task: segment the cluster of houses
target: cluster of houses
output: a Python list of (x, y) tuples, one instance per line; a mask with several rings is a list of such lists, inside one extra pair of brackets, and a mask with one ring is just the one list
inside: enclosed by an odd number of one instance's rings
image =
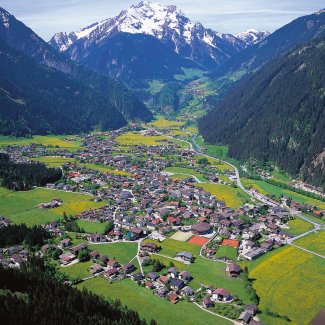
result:
[(26, 262), (29, 255), (29, 252), (21, 245), (15, 245), (17, 246), (13, 246), (6, 248), (0, 248), (0, 265), (4, 267), (15, 268), (19, 268), (22, 264), (22, 263)]

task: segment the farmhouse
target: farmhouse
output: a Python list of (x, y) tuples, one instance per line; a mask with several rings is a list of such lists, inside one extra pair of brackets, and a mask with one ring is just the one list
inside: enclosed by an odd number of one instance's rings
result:
[(229, 277), (239, 277), (241, 269), (239, 268), (241, 267), (233, 263), (228, 263), (226, 267), (226, 275)]
[(192, 232), (197, 235), (202, 235), (210, 233), (212, 229), (211, 225), (208, 223), (202, 222), (204, 223), (200, 223), (192, 225), (191, 228)]
[(222, 288), (216, 288), (212, 293), (212, 300), (217, 301), (226, 301), (230, 299), (230, 293), (226, 290)]
[(150, 242), (141, 242), (140, 247), (142, 251), (153, 253), (157, 252), (158, 248), (159, 247), (155, 244)]
[(188, 262), (192, 262), (194, 257), (193, 258), (193, 254), (183, 251), (185, 252), (180, 252), (176, 254), (176, 257)]

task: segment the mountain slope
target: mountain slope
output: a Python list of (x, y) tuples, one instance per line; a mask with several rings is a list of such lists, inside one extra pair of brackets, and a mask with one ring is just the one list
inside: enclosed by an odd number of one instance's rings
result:
[(19, 21), (5, 10), (0, 7), (0, 37), (9, 45), (16, 50), (32, 58), (35, 62), (57, 70), (64, 73), (73, 78), (78, 82), (82, 84), (87, 88), (96, 88), (109, 106), (114, 107), (128, 120), (141, 119), (146, 121), (151, 119), (152, 115), (146, 107), (132, 95), (130, 91), (125, 88), (123, 84), (99, 74), (91, 71), (75, 63), (58, 52), (52, 47), (44, 41), (29, 28)]
[[(133, 35), (140, 34), (154, 37), (158, 41), (171, 51), (179, 55), (184, 59), (188, 59), (194, 62), (196, 67), (199, 66), (203, 69), (214, 67), (240, 51), (248, 45), (245, 42), (229, 34), (221, 34), (205, 28), (199, 23), (193, 23), (179, 10), (174, 6), (165, 6), (158, 4), (144, 1), (123, 11), (116, 17), (93, 24), (76, 32), (66, 33), (59, 33), (53, 36), (50, 42), (52, 46), (78, 62), (86, 62), (91, 65), (92, 61), (86, 58), (97, 50), (101, 51), (101, 47), (108, 47), (107, 42), (116, 35), (125, 33)], [(120, 56), (124, 55), (122, 47), (120, 52), (115, 52), (113, 57), (105, 57), (107, 61), (115, 62), (119, 60)], [(150, 46), (145, 54), (145, 58), (151, 59)], [(179, 65), (178, 59), (170, 63), (172, 64)], [(135, 51), (134, 56), (139, 59), (139, 54)], [(130, 70), (134, 67), (129, 64)], [(104, 62), (104, 56), (100, 59)], [(129, 36), (130, 41), (133, 38)]]
[(262, 65), (283, 54), (298, 45), (310, 41), (314, 38), (320, 37), (325, 35), (325, 10), (322, 10), (314, 14), (301, 17), (293, 21), (274, 32), (263, 41), (255, 45), (249, 47), (231, 58), (224, 64), (217, 68), (211, 75), (214, 78), (218, 78), (227, 75), (242, 75), (259, 69)]
[(115, 129), (125, 125), (126, 121), (113, 105), (107, 104), (96, 90), (88, 88), (61, 72), (37, 64), (31, 59), (9, 47), (4, 41), (0, 39), (0, 133), (7, 135), (24, 136), (32, 134), (42, 134), (53, 133), (57, 134), (86, 132), (95, 129)]
[(270, 161), (294, 175), (301, 174), (303, 178), (316, 185), (325, 186), (325, 69), (324, 61), (325, 55), (325, 37), (307, 45), (303, 45), (283, 56), (267, 64), (259, 71), (241, 82), (241, 84), (228, 94), (218, 106), (199, 122), (199, 128), (206, 141), (213, 143), (223, 143), (229, 145), (230, 155), (242, 161), (254, 158), (262, 162)]
[(180, 56), (169, 49), (152, 36), (137, 34), (134, 35), (125, 33), (120, 33), (109, 39), (100, 47), (95, 44), (88, 48), (89, 55), (79, 61), (82, 64), (95, 71), (120, 79), (133, 88), (146, 87), (148, 81), (155, 79), (164, 80), (172, 80), (176, 74), (183, 74), (181, 67), (185, 68), (194, 69), (199, 67), (195, 63)]

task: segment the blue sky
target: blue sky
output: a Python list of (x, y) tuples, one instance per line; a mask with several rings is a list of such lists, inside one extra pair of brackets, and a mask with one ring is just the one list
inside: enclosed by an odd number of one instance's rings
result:
[[(180, 9), (193, 21), (200, 21), (205, 27), (209, 27), (220, 32), (235, 33), (246, 30), (250, 28), (273, 31), (296, 18), (319, 10), (325, 7), (325, 0), (212, 0), (157, 0), (152, 2), (167, 4), (174, 4)], [(141, 0), (95, 0), (91, 1), (87, 0), (0, 0), (0, 5), (25, 23), (46, 40), (49, 40), (54, 33), (61, 31), (72, 31), (91, 24), (91, 23), (115, 16), (122, 10), (133, 4), (137, 4)]]

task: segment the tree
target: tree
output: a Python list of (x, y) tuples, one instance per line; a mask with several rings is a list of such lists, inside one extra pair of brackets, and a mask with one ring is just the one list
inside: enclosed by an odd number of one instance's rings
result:
[(103, 230), (103, 235), (107, 234), (114, 229), (114, 223), (113, 221), (109, 221), (106, 225), (104, 231)]
[(80, 262), (85, 262), (90, 260), (90, 257), (88, 249), (85, 249), (81, 250), (78, 254), (78, 258)]

